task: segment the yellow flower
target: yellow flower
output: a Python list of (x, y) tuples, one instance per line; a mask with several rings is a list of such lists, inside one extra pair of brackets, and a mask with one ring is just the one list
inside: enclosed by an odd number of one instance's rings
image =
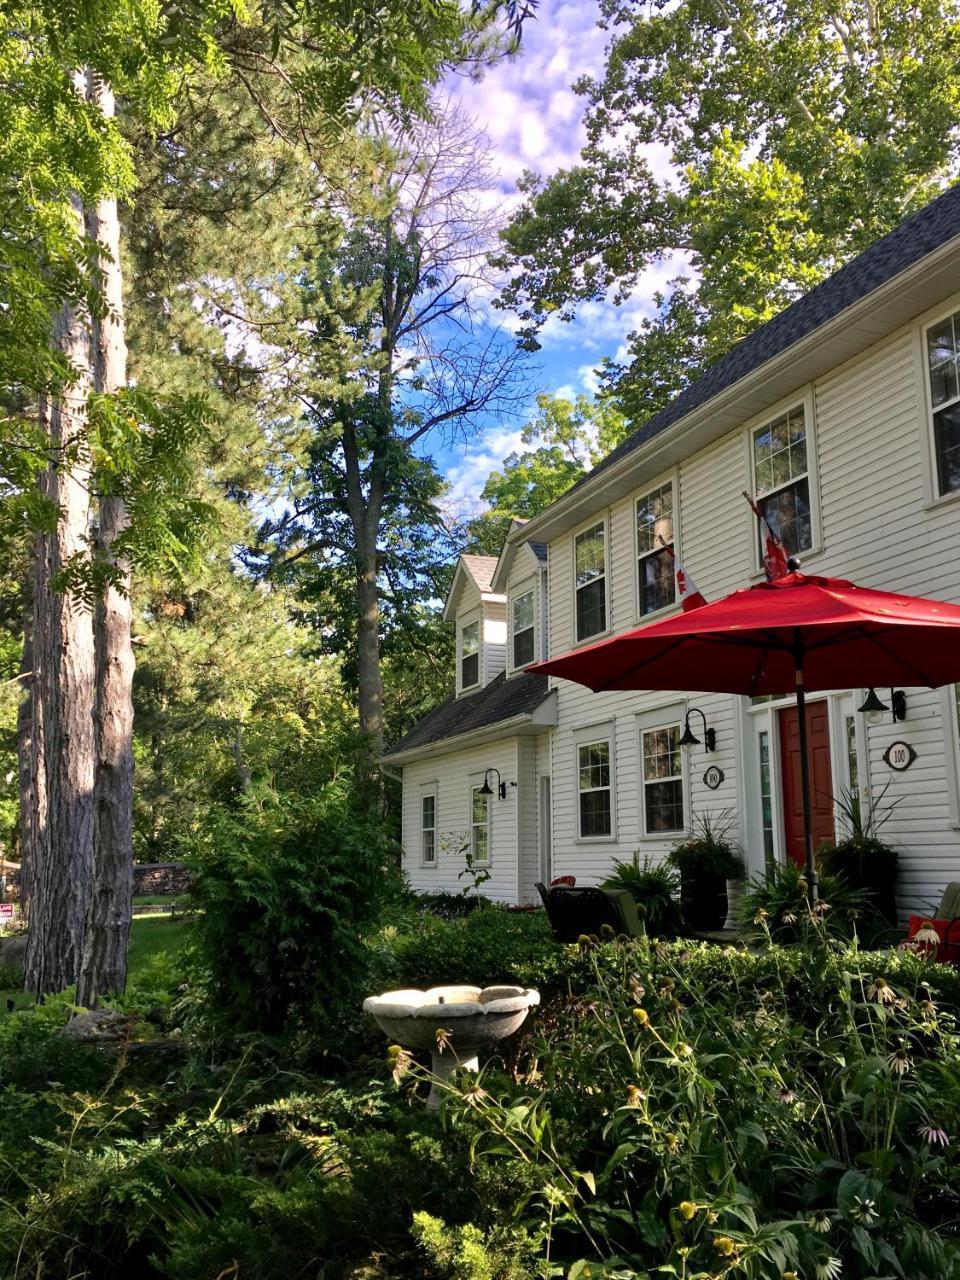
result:
[(646, 1096), (644, 1092), (635, 1084), (629, 1084), (626, 1089), (627, 1099), (627, 1107), (636, 1108), (640, 1107)]
[(718, 1236), (713, 1238), (713, 1246), (716, 1251), (724, 1257), (733, 1257), (737, 1251), (737, 1245), (735, 1241), (728, 1236)]
[(647, 1026), (649, 1023), (649, 1016), (646, 1010), (640, 1007), (636, 1007), (633, 1011), (633, 1019), (641, 1026)]
[(698, 1211), (698, 1207), (695, 1203), (685, 1200), (678, 1205), (678, 1210), (682, 1217), (688, 1221), (692, 1219)]

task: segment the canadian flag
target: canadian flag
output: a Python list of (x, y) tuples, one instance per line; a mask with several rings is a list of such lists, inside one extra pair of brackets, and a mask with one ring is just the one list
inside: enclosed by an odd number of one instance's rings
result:
[(775, 581), (790, 572), (786, 550), (778, 537), (771, 528), (765, 517), (747, 492), (743, 491), (744, 496), (758, 520), (764, 533), (764, 543), (763, 566), (767, 581)]
[(660, 543), (671, 559), (674, 565), (678, 594), (683, 611), (689, 611), (697, 608), (707, 603), (706, 599), (697, 588), (695, 583), (676, 556), (672, 548), (662, 537), (658, 535)]

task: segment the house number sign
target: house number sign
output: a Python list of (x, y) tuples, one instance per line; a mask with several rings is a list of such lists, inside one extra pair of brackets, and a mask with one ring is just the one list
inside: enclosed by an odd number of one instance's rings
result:
[(717, 766), (710, 766), (705, 772), (703, 776), (703, 782), (706, 787), (712, 790), (717, 790), (724, 780), (725, 776), (724, 772)]
[(911, 745), (902, 741), (895, 741), (889, 745), (882, 758), (889, 767), (895, 771), (902, 772), (910, 768), (917, 757), (917, 753)]

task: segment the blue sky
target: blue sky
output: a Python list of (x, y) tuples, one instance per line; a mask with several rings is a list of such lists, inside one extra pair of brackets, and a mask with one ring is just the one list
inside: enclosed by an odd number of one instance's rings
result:
[[(517, 57), (490, 70), (480, 82), (452, 76), (443, 88), (447, 97), (465, 110), (489, 140), (496, 179), (489, 196), (491, 205), (508, 211), (519, 203), (516, 182), (527, 168), (545, 175), (575, 163), (585, 138), (582, 126), (584, 101), (569, 88), (581, 74), (598, 74), (603, 68), (607, 34), (597, 29), (599, 10), (595, 0), (568, 3), (563, 0), (541, 0), (536, 18), (525, 25), (522, 48)], [(652, 308), (651, 298), (677, 271), (678, 263), (670, 262), (650, 272), (630, 299), (618, 309), (605, 303), (587, 304), (573, 323), (548, 322), (541, 336), (542, 349), (530, 368), (530, 413), (538, 390), (569, 395), (596, 387), (594, 370), (604, 357), (622, 355), (626, 336)], [(478, 498), (487, 476), (511, 452), (521, 448), (522, 419), (487, 422), (478, 438), (441, 450), (436, 457), (451, 487), (450, 509), (463, 517), (479, 509)], [(665, 157), (649, 156), (656, 167), (666, 169)]]

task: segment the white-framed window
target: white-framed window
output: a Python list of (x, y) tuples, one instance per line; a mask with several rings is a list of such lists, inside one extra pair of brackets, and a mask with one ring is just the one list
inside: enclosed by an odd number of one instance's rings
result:
[(610, 737), (577, 743), (578, 828), (580, 839), (595, 839), (608, 838), (613, 835), (613, 778), (612, 741)]
[(776, 846), (774, 830), (773, 787), (770, 739), (771, 735), (769, 730), (764, 729), (757, 734), (758, 752), (760, 808), (764, 859), (765, 867), (770, 868), (776, 863)]
[(677, 722), (641, 728), (642, 783), (644, 832), (648, 835), (675, 834), (685, 830), (685, 817), (683, 753), (680, 745), (681, 725)]
[[(675, 534), (673, 481), (668, 481), (636, 499), (635, 506), (638, 575), (637, 586), (638, 614), (642, 617), (674, 604), (676, 596), (673, 554)], [(661, 539), (666, 543), (669, 550), (663, 546)]]
[(490, 858), (490, 796), (482, 793), (482, 783), (471, 786), (471, 809), (470, 846), (474, 865), (488, 865)]
[(420, 834), (421, 838), (421, 862), (423, 866), (435, 866), (437, 859), (436, 830), (437, 806), (437, 799), (435, 790), (421, 792)]
[(925, 350), (930, 398), (937, 491), (940, 496), (960, 490), (960, 312), (956, 312), (932, 324), (925, 332)]
[(575, 594), (575, 634), (578, 642), (607, 631), (606, 532), (605, 521), (600, 522), (578, 533), (574, 540)]
[(480, 674), (480, 621), (477, 619), (464, 624), (460, 631), (460, 684), (461, 690), (466, 690), (479, 684)]
[(535, 655), (535, 588), (531, 588), (513, 597), (511, 601), (511, 664), (514, 669), (519, 669), (534, 661)]
[[(806, 405), (801, 403), (780, 414), (775, 418), (751, 430), (750, 441), (755, 500), (770, 527), (779, 537), (789, 555), (809, 550), (814, 546), (809, 436)], [(759, 557), (763, 560), (763, 534), (761, 529), (758, 533)]]

